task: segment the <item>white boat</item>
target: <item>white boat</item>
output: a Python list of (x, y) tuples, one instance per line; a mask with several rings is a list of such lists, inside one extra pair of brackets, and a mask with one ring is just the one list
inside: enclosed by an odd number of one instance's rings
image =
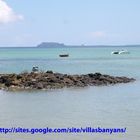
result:
[(117, 50), (119, 51), (114, 51), (110, 53), (112, 54), (128, 54), (130, 53), (126, 50)]
[(32, 72), (36, 72), (35, 73), (39, 71), (39, 67), (37, 66), (35, 66), (32, 68)]

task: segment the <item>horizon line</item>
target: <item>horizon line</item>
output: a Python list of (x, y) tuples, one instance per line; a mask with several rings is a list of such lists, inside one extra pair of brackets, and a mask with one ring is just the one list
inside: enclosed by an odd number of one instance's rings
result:
[[(122, 46), (140, 46), (140, 44), (127, 44), (123, 45), (125, 44), (113, 45), (109, 44), (111, 45), (87, 45), (83, 44), (79, 45), (69, 45), (63, 44), (65, 45), (61, 47), (106, 47), (106, 46), (111, 47), (115, 47), (119, 46), (117, 47)], [(26, 45), (22, 46), (23, 45), (20, 46), (17, 45), (13, 46), (0, 46), (0, 48), (20, 48), (18, 47), (25, 48), (49, 48), (47, 47), (38, 47), (38, 45), (34, 46), (26, 46), (28, 45), (24, 46)], [(54, 48), (62, 48), (60, 47), (51, 47)]]

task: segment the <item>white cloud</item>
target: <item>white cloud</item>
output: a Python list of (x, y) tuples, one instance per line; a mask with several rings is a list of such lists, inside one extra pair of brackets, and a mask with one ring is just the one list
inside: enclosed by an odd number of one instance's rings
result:
[(1, 0), (0, 1), (0, 23), (6, 23), (13, 22), (18, 20), (22, 20), (23, 18), (23, 16), (21, 15), (16, 14), (10, 6), (9, 8), (9, 6), (5, 1)]
[(107, 34), (103, 31), (94, 31), (96, 32), (92, 32), (90, 33), (91, 37), (96, 38), (103, 38), (107, 36)]

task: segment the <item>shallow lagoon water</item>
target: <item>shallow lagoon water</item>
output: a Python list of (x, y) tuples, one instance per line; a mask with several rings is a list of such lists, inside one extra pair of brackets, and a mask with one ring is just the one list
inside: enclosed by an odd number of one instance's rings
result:
[[(58, 72), (69, 73), (73, 74), (74, 73), (81, 74), (79, 73), (98, 72), (119, 76), (123, 75), (136, 78), (136, 82), (125, 84), (120, 84), (113, 86), (92, 87), (64, 89), (41, 91), (34, 91), (12, 92), (0, 91), (0, 126), (7, 127), (15, 126), (28, 127), (73, 127), (82, 127), (86, 126), (97, 127), (126, 127), (128, 133), (111, 135), (107, 134), (65, 134), (33, 135), (27, 135), (23, 134), (17, 135), (0, 135), (0, 139), (5, 140), (20, 140), (18, 139), (27, 140), (36, 140), (41, 139), (62, 140), (66, 139), (71, 140), (92, 140), (90, 139), (99, 140), (97, 139), (104, 140), (133, 140), (131, 139), (139, 140), (140, 136), (139, 132), (140, 128), (140, 113), (139, 109), (140, 103), (140, 70), (139, 72), (140, 64), (140, 48), (130, 47), (126, 49), (130, 51), (130, 55), (111, 55), (110, 52), (119, 48), (75, 48), (77, 49), (72, 48), (62, 49), (64, 48), (54, 49), (17, 48), (16, 49), (8, 48), (2, 48), (0, 52), (0, 72), (3, 73), (14, 72), (19, 73), (24, 70), (31, 70), (32, 66), (37, 65), (43, 70), (52, 70)], [(70, 56), (69, 58), (59, 58), (58, 55), (64, 52), (69, 52)]]

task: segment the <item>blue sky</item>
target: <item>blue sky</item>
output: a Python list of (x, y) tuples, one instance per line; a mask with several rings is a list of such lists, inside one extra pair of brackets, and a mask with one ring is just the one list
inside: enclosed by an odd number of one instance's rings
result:
[(12, 15), (10, 12), (8, 18), (5, 18), (1, 11), (6, 12), (3, 7), (2, 11), (0, 6), (0, 46), (34, 46), (44, 41), (49, 42), (59, 42), (67, 44), (83, 44), (104, 45), (135, 44), (140, 44), (140, 1), (138, 0), (68, 0), (7, 0), (0, 0), (6, 4), (12, 11)]

